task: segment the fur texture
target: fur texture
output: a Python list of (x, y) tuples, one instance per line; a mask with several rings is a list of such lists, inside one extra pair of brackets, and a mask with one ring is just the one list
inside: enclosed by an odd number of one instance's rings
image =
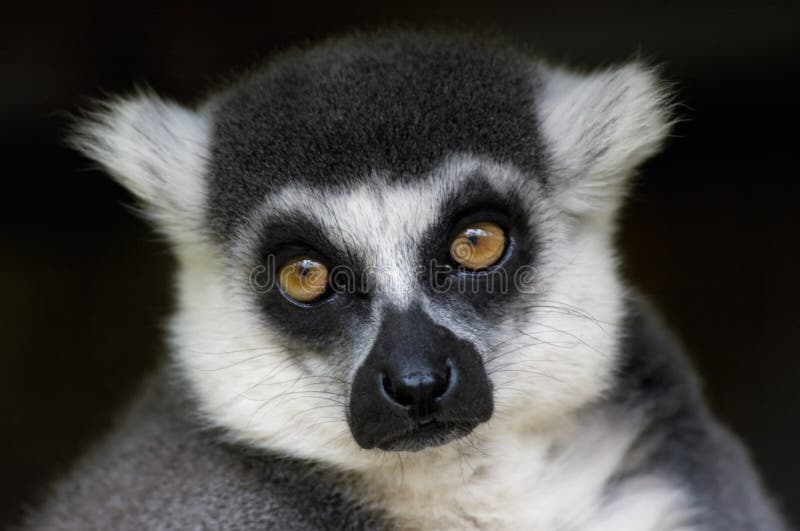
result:
[[(634, 169), (659, 148), (671, 121), (664, 91), (651, 70), (637, 62), (585, 75), (555, 68), (503, 42), (458, 35), (389, 32), (341, 38), (281, 56), (192, 111), (145, 94), (110, 104), (80, 129), (77, 145), (131, 190), (171, 242), (179, 262), (177, 311), (171, 325), (173, 376), (162, 376), (159, 393), (147, 395), (119, 430), (61, 484), (48, 507), (30, 520), (40, 528), (137, 527), (315, 528), (384, 527), (447, 529), (732, 530), (783, 528), (738, 443), (708, 413), (681, 354), (645, 305), (621, 286), (612, 244), (615, 215)], [(464, 438), (414, 453), (365, 450), (356, 443), (348, 425), (353, 377), (393, 318), (405, 311), (420, 312), (479, 353), (492, 388), (494, 415)], [(447, 261), (449, 236), (462, 218), (496, 215), (509, 241), (502, 265), (481, 276), (450, 272), (450, 281), (479, 283), (472, 289), (436, 290), (424, 266)], [(370, 283), (312, 305), (295, 305), (269, 282), (282, 262), (298, 253), (309, 253)]]

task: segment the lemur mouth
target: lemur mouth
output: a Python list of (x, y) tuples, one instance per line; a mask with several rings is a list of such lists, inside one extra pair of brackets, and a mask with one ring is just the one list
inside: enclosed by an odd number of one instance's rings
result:
[(429, 420), (431, 421), (418, 423), (413, 429), (397, 434), (393, 434), (383, 439), (376, 445), (379, 449), (387, 451), (403, 451), (416, 452), (431, 447), (441, 446), (468, 435), (477, 426), (479, 422), (461, 421), (448, 422), (437, 420)]

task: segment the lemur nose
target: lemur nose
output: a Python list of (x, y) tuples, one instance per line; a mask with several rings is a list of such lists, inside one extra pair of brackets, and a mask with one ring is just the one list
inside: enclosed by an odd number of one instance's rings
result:
[(411, 370), (386, 370), (382, 372), (381, 377), (382, 394), (386, 400), (407, 410), (416, 421), (422, 424), (432, 421), (440, 400), (455, 383), (455, 376), (452, 364), (448, 360), (442, 367), (435, 369), (430, 368)]
[(377, 448), (393, 451), (415, 451), (432, 446), (439, 446), (464, 436), (481, 423), (489, 420), (493, 411), (493, 392), (480, 354), (472, 343), (458, 337), (453, 332), (437, 323), (422, 309), (415, 306), (402, 311), (389, 308), (384, 316), (372, 347), (353, 376), (348, 409), (348, 422), (355, 441), (364, 449)]

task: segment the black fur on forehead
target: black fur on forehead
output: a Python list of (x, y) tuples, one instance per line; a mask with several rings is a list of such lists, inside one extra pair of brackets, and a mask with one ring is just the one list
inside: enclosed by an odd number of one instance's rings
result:
[(269, 192), (288, 183), (308, 183), (314, 186), (348, 186), (379, 172), (391, 179), (407, 180), (422, 176), (448, 155), (468, 152), (487, 155), (500, 162), (509, 162), (529, 174), (537, 173), (539, 150), (533, 98), (533, 63), (525, 54), (496, 38), (426, 32), (385, 32), (334, 39), (308, 50), (286, 53), (219, 96), (213, 104), (215, 108), (209, 195), (209, 220), (215, 233), (227, 236)]

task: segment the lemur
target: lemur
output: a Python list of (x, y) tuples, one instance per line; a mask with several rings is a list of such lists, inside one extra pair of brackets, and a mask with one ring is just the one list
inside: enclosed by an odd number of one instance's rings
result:
[(342, 36), (281, 54), (189, 109), (146, 90), (104, 103), (78, 125), (72, 142), (131, 192), (177, 256), (177, 307), (169, 325), (170, 356), (106, 436), (59, 482), (23, 525), (30, 529), (307, 529), (774, 530), (786, 529), (740, 442), (711, 415), (684, 354), (644, 298), (621, 281), (614, 244), (617, 213), (638, 165), (658, 151), (671, 126), (672, 98), (654, 69), (639, 60), (586, 73), (555, 66), (506, 39), (444, 32), (391, 30)]

